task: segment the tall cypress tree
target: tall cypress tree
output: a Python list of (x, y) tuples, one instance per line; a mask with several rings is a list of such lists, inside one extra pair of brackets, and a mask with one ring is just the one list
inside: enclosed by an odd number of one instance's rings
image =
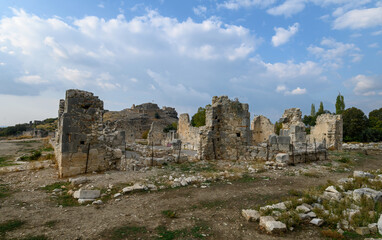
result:
[(317, 115), (320, 115), (324, 113), (324, 108), (322, 100), (320, 103), (319, 109), (317, 113)]
[(344, 98), (339, 92), (339, 96), (338, 94), (335, 105), (336, 110), (336, 114), (342, 114), (345, 109), (345, 105)]
[(314, 117), (316, 115), (315, 106), (313, 103), (311, 106), (311, 116)]

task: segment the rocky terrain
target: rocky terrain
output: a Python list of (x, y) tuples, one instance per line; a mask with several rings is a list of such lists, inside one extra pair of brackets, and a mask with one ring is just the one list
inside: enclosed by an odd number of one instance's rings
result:
[[(284, 167), (275, 169), (268, 169), (262, 161), (205, 161), (178, 163), (173, 163), (159, 167), (151, 167), (143, 168), (138, 171), (109, 171), (98, 173), (90, 173), (73, 178), (58, 179), (53, 161), (49, 166), (33, 167), (38, 161), (23, 161), (17, 166), (6, 166), (7, 170), (0, 174), (0, 237), (4, 239), (252, 239), (345, 239), (349, 238), (360, 239), (367, 237), (381, 237), (375, 230), (380, 215), (378, 192), (379, 178), (377, 169), (382, 168), (381, 152), (377, 150), (359, 151), (329, 151), (329, 160)], [(7, 153), (7, 164), (16, 164), (13, 160), (26, 153), (17, 152), (32, 143), (13, 141), (1, 142), (0, 146), (7, 143), (7, 149), (14, 149)], [(252, 221), (242, 210), (253, 210), (264, 216), (270, 216), (260, 222)], [(354, 170), (371, 172), (375, 178), (354, 177)], [(31, 148), (37, 150), (44, 147), (43, 140), (37, 140)], [(285, 211), (276, 204), (280, 203), (285, 202)], [(361, 205), (357, 203), (356, 196), (361, 196)], [(340, 183), (350, 178), (354, 182)], [(266, 223), (270, 221), (279, 222), (275, 225)], [(293, 218), (296, 222), (284, 221)], [(351, 214), (356, 219), (348, 219)], [(367, 198), (369, 192), (373, 198)], [(21, 166), (30, 166), (17, 169)]]

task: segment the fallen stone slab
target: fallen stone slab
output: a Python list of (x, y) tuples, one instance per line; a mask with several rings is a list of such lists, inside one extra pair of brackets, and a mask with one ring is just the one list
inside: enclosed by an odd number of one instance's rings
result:
[(83, 199), (93, 199), (93, 200), (99, 197), (100, 195), (100, 190), (85, 190), (81, 189), (79, 190), (74, 192), (73, 196), (74, 198)]
[(278, 233), (286, 231), (286, 225), (283, 223), (279, 221), (277, 221), (271, 216), (261, 216), (259, 225), (269, 233)]
[(243, 209), (242, 212), (242, 216), (248, 221), (255, 221), (259, 220), (260, 216), (260, 213), (258, 211), (249, 209)]
[(300, 205), (296, 207), (296, 210), (297, 212), (306, 213), (310, 212), (311, 209), (306, 206), (302, 205)]
[(310, 223), (317, 226), (321, 226), (324, 222), (324, 220), (319, 218), (315, 218), (311, 220)]
[(353, 199), (356, 201), (360, 201), (363, 195), (364, 196), (371, 198), (376, 202), (378, 201), (382, 201), (382, 192), (374, 190), (375, 189), (365, 188), (361, 188), (359, 189), (355, 189), (353, 192)]
[(288, 164), (289, 162), (289, 155), (285, 153), (278, 153), (276, 156), (276, 162), (279, 163), (283, 163)]

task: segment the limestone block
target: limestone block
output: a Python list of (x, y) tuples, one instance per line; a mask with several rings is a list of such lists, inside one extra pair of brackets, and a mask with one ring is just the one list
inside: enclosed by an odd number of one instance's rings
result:
[(315, 218), (311, 220), (310, 223), (317, 226), (321, 226), (324, 222), (324, 220), (319, 218)]
[(368, 227), (357, 227), (355, 230), (358, 234), (364, 236), (362, 235), (366, 235), (370, 234), (370, 231)]
[(289, 155), (284, 153), (280, 153), (276, 155), (276, 162), (280, 163), (284, 163), (288, 164), (289, 162)]
[(378, 230), (379, 234), (382, 234), (382, 214), (381, 214), (377, 223), (378, 227)]
[(73, 196), (74, 198), (83, 199), (93, 199), (93, 200), (99, 197), (100, 195), (100, 190), (85, 190), (81, 189), (79, 190), (74, 192)]
[(296, 211), (304, 213), (306, 213), (310, 212), (311, 208), (310, 210), (307, 206), (301, 205), (300, 205), (296, 207)]
[(243, 209), (242, 212), (242, 216), (248, 221), (255, 221), (259, 220), (260, 216), (260, 213), (258, 211), (249, 209)]

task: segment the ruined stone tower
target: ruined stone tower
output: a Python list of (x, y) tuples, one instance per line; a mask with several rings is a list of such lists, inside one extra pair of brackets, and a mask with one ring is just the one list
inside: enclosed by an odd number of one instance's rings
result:
[(123, 155), (125, 144), (125, 139), (124, 132), (116, 132), (110, 133), (103, 127), (103, 102), (91, 93), (89, 92), (71, 89), (66, 91), (66, 100), (60, 100), (59, 111), (59, 119), (55, 149), (59, 172), (59, 177), (66, 177), (94, 171), (100, 171), (119, 167)]
[(251, 144), (250, 119), (250, 115), (248, 111), (248, 104), (243, 104), (236, 100), (232, 101), (227, 96), (215, 97), (212, 100), (212, 105), (206, 107), (206, 124), (205, 128), (201, 130), (200, 146), (199, 151), (200, 158), (208, 160), (237, 160), (246, 152), (247, 146)]

